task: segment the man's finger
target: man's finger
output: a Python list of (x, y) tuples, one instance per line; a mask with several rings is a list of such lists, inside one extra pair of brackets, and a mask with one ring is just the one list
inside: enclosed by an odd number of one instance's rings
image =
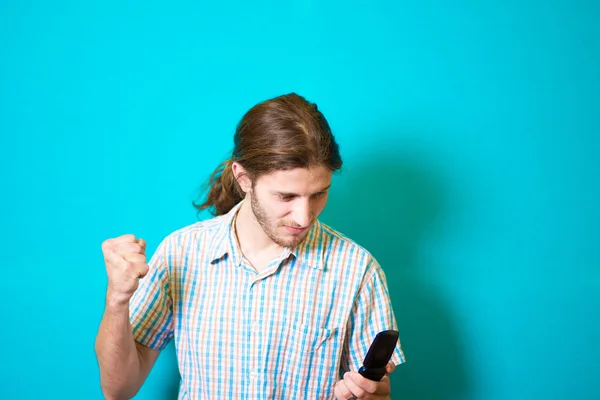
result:
[(113, 241), (113, 245), (114, 244), (130, 242), (134, 242), (137, 240), (136, 239), (135, 235), (131, 234), (125, 234), (113, 239), (110, 239)]
[(128, 262), (127, 264), (125, 273), (128, 277), (136, 279), (145, 277), (148, 273), (149, 269), (148, 265), (144, 263), (138, 263)]
[(139, 238), (138, 240), (137, 238), (137, 243), (141, 246), (142, 250), (142, 252), (145, 252), (146, 248), (146, 244), (147, 244), (145, 240), (141, 238)]
[(353, 395), (359, 398), (365, 397), (365, 396), (369, 394), (355, 382), (353, 378), (354, 378), (353, 373), (347, 371), (344, 375), (344, 380), (343, 380), (346, 386), (350, 391)]
[(335, 394), (335, 398), (338, 400), (346, 400), (352, 398), (353, 398), (354, 395), (346, 385), (344, 380), (340, 380), (335, 386), (334, 392)]
[(149, 272), (149, 268), (147, 264), (143, 263), (134, 263), (134, 264), (136, 267), (137, 274), (137, 278), (144, 278), (147, 274)]
[(114, 247), (120, 243), (136, 242), (135, 235), (131, 234), (126, 234), (115, 238), (111, 238), (104, 241), (103, 241), (102, 245), (102, 249), (105, 250), (110, 249), (114, 249)]
[(120, 265), (125, 261), (123, 258), (112, 250), (108, 249), (104, 251), (104, 256), (107, 262), (110, 264), (115, 266)]
[(125, 254), (121, 254), (121, 255), (126, 261), (134, 263), (146, 263), (146, 256), (145, 254), (135, 253), (123, 253)]
[(389, 374), (393, 373), (395, 371), (396, 367), (394, 363), (395, 362), (389, 361), (387, 365), (386, 366), (386, 373)]
[(142, 252), (142, 247), (136, 242), (129, 242), (125, 243), (121, 243), (114, 245), (112, 249), (115, 253), (119, 254), (132, 253), (136, 253), (141, 254)]
[[(390, 392), (390, 383), (389, 378), (386, 374), (380, 381), (374, 381), (370, 380), (355, 372), (347, 372), (344, 376), (344, 380), (348, 382), (347, 384), (350, 389), (356, 394), (360, 397), (360, 393), (355, 390), (361, 390), (364, 394), (381, 395), (388, 395)], [(355, 389), (350, 383), (354, 384), (359, 389)]]

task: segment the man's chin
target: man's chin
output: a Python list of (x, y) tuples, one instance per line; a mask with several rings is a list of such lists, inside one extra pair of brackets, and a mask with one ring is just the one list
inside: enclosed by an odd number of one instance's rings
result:
[(306, 238), (307, 234), (300, 236), (289, 236), (285, 238), (279, 238), (279, 242), (278, 244), (284, 247), (287, 247), (292, 248), (297, 246), (303, 242)]

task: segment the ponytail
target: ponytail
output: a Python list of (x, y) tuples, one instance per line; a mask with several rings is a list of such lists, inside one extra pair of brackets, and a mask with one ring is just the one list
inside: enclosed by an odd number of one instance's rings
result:
[(232, 167), (233, 160), (231, 158), (220, 164), (211, 175), (207, 183), (208, 194), (205, 201), (201, 204), (193, 203), (193, 206), (200, 212), (206, 209), (212, 208), (211, 213), (215, 216), (226, 214), (238, 203), (244, 198), (244, 194), (236, 180), (233, 174)]

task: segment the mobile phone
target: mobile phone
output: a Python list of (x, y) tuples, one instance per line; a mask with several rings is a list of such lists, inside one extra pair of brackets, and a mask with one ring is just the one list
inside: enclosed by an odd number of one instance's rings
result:
[(376, 381), (380, 381), (386, 373), (386, 367), (393, 353), (397, 343), (399, 335), (398, 331), (394, 330), (387, 330), (378, 333), (372, 343), (364, 359), (363, 364), (358, 371), (360, 374), (368, 379)]

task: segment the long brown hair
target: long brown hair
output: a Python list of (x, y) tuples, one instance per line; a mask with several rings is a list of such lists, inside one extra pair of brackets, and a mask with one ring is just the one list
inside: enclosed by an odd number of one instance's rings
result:
[(308, 102), (305, 98), (294, 93), (290, 93), (261, 102), (250, 109), (242, 118), (238, 124), (234, 136), (234, 147), (231, 158), (219, 165), (211, 175), (207, 183), (208, 193), (205, 200), (200, 203), (192, 203), (199, 212), (208, 208), (213, 215), (221, 215), (230, 211), (245, 195), (234, 176), (232, 170), (232, 164), (236, 161), (243, 166), (251, 180), (255, 181), (260, 175), (279, 170), (288, 170), (298, 168), (307, 168), (318, 165), (323, 165), (334, 171), (341, 169), (342, 161), (338, 147), (329, 125), (323, 114), (318, 109), (316, 104)]

